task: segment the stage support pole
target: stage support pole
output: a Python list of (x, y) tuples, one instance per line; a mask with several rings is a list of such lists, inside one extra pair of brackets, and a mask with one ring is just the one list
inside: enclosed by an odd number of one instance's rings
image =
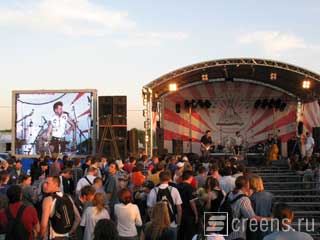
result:
[(189, 152), (192, 153), (192, 129), (191, 125), (192, 127), (192, 121), (191, 123), (192, 119), (192, 106), (189, 106)]

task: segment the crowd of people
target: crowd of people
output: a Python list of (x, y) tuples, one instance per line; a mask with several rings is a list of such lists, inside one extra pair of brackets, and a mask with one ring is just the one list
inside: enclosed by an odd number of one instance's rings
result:
[[(66, 155), (60, 160), (58, 156), (35, 159), (28, 174), (23, 171), (21, 160), (14, 159), (2, 164), (0, 172), (0, 239), (31, 240), (35, 239), (76, 240), (140, 239), (144, 240), (239, 239), (286, 239), (286, 235), (293, 239), (312, 239), (309, 234), (291, 231), (290, 225), (294, 216), (292, 209), (285, 204), (273, 205), (273, 194), (264, 190), (263, 181), (260, 176), (254, 175), (234, 159), (212, 159), (200, 158), (194, 155), (178, 157), (173, 155), (149, 158), (143, 155), (139, 157), (129, 157), (125, 160), (110, 161), (104, 156), (98, 158), (89, 156), (82, 162), (79, 158), (70, 159)], [(206, 227), (203, 219), (205, 212), (218, 212), (227, 211), (235, 218), (239, 219), (237, 231), (229, 231), (228, 237), (213, 233), (209, 238), (204, 234)], [(269, 231), (250, 231), (244, 221), (247, 219), (259, 222), (275, 219), (286, 220), (274, 234)]]

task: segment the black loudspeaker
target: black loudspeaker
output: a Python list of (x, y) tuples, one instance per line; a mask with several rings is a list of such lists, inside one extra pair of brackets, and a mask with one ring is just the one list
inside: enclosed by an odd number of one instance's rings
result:
[(137, 154), (138, 152), (138, 131), (137, 129), (133, 129), (129, 131), (128, 132), (128, 140), (129, 152), (132, 154)]
[(319, 153), (320, 147), (320, 127), (315, 127), (314, 129), (313, 127), (312, 137), (314, 138), (315, 142), (314, 151), (315, 153)]
[(156, 130), (156, 141), (158, 148), (158, 154), (162, 155), (163, 153), (164, 155), (164, 132), (163, 128), (157, 127)]
[(180, 113), (181, 111), (181, 105), (178, 103), (177, 102), (175, 106), (176, 108), (176, 113)]
[(173, 154), (179, 155), (182, 155), (183, 153), (183, 140), (179, 139), (174, 139), (172, 140)]
[(300, 121), (299, 120), (297, 129), (298, 135), (302, 135), (303, 133), (303, 123), (304, 122)]
[(99, 96), (98, 100), (99, 100), (98, 108), (99, 114), (99, 118), (100, 118), (107, 115), (112, 115), (113, 113), (113, 97), (109, 96)]

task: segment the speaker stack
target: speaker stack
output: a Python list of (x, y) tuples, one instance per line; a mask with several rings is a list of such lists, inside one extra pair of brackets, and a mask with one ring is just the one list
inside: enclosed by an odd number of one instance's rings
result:
[[(111, 122), (113, 131), (120, 155), (124, 159), (127, 155), (127, 96), (99, 96), (98, 113), (99, 119), (107, 118), (106, 117), (111, 115)], [(114, 158), (115, 154), (114, 153), (113, 145), (112, 145), (110, 132), (108, 131), (105, 139), (100, 139), (104, 128), (101, 124), (102, 121), (99, 121), (99, 141), (105, 141), (104, 145), (103, 154), (110, 158)]]

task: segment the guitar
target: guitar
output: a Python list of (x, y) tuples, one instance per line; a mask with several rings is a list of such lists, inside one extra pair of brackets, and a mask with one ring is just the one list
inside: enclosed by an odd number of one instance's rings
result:
[(213, 145), (214, 147), (214, 144), (205, 144), (201, 143), (201, 145), (200, 149), (202, 153), (208, 153), (210, 150)]

